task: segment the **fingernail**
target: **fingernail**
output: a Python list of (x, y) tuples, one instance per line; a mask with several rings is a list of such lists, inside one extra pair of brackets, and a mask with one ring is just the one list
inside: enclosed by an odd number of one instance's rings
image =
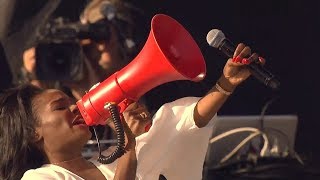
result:
[(257, 57), (259, 58), (259, 62), (264, 63), (265, 61), (265, 59), (261, 57)]
[(243, 58), (241, 62), (242, 64), (246, 64), (246, 65), (250, 64), (250, 62), (247, 58)]
[(240, 56), (235, 56), (237, 57), (233, 58), (233, 62), (239, 63), (237, 62), (242, 62), (242, 59), (244, 59)]
[(232, 62), (236, 62), (236, 58), (238, 57), (234, 57), (232, 60)]

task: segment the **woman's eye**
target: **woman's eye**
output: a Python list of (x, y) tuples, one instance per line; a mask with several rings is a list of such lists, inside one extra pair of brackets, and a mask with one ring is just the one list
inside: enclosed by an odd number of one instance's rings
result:
[(68, 108), (69, 107), (64, 106), (60, 106), (53, 109), (56, 110), (64, 110)]

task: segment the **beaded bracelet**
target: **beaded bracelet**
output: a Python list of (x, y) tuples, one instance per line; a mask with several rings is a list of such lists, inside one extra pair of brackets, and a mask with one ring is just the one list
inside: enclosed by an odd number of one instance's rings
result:
[(224, 94), (228, 96), (232, 94), (232, 92), (227, 91), (222, 88), (217, 82), (215, 85), (215, 87), (219, 92)]

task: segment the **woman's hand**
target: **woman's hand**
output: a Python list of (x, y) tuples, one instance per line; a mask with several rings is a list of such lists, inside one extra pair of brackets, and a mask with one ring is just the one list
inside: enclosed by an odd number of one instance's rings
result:
[(228, 60), (223, 70), (223, 74), (218, 81), (221, 86), (226, 90), (230, 92), (232, 92), (235, 88), (249, 77), (251, 73), (250, 72), (246, 65), (252, 63), (259, 63), (264, 64), (266, 60), (257, 56), (259, 55), (255, 53), (251, 54), (251, 48), (247, 46), (242, 43), (240, 43), (237, 47), (234, 54), (233, 58)]
[(134, 135), (126, 122), (122, 122), (124, 128), (125, 136), (125, 141), (126, 143), (125, 150), (128, 151), (134, 150), (135, 151), (136, 142), (135, 138), (136, 136)]
[[(146, 128), (147, 125), (150, 125), (152, 120), (149, 112), (145, 106), (139, 103), (135, 102), (135, 103), (130, 104), (122, 114), (123, 116), (122, 120), (123, 118), (122, 124), (124, 128), (126, 141), (126, 150), (134, 149), (135, 147), (135, 137), (136, 137), (146, 132), (145, 128)], [(109, 125), (114, 131), (115, 129), (114, 123), (110, 119), (107, 123), (108, 127)]]
[(136, 102), (131, 104), (127, 107), (127, 108), (123, 113), (124, 118), (132, 132), (135, 136), (138, 136), (146, 132), (146, 129), (145, 129), (147, 125), (151, 124), (152, 119), (151, 115), (147, 109), (146, 106)]

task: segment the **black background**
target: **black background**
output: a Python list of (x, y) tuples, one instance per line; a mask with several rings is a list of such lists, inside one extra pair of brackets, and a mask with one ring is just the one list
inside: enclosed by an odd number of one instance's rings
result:
[(242, 42), (248, 45), (267, 60), (266, 67), (279, 77), (281, 84), (280, 92), (274, 92), (252, 78), (241, 85), (222, 108), (219, 113), (225, 115), (249, 115), (260, 114), (263, 105), (274, 96), (280, 97), (267, 109), (266, 114), (298, 114), (299, 120), (296, 143), (296, 149), (301, 156), (315, 163), (319, 161), (319, 130), (320, 120), (318, 115), (317, 104), (319, 100), (319, 50), (318, 41), (319, 37), (320, 5), (319, 1), (285, 0), (272, 0), (256, 1), (252, 0), (230, 1), (186, 1), (176, 0), (174, 1), (159, 1), (146, 3), (144, 7), (149, 13), (150, 18), (156, 13), (163, 13), (169, 15), (179, 21), (193, 36), (202, 51), (207, 63), (207, 75), (205, 80), (198, 84), (186, 82), (174, 82), (169, 85), (164, 85), (152, 91), (150, 96), (160, 102), (187, 95), (200, 95), (210, 89), (221, 73), (226, 57), (219, 51), (209, 46), (206, 41), (206, 35), (212, 29), (221, 29), (225, 35), (235, 43)]

